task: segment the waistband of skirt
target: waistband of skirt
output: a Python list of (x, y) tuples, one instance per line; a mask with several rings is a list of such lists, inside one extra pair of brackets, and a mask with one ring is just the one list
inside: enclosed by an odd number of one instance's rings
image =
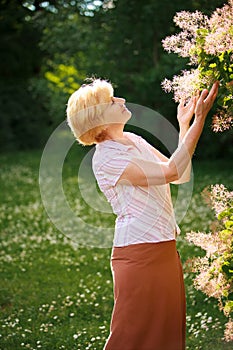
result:
[(136, 249), (146, 248), (150, 247), (152, 248), (160, 246), (169, 245), (176, 245), (176, 239), (168, 239), (170, 240), (155, 242), (149, 242), (133, 243), (123, 246), (113, 246), (112, 250), (113, 249), (119, 250), (120, 249), (124, 250), (129, 249), (129, 250)]
[(111, 258), (112, 260), (117, 259), (126, 258), (130, 257), (131, 258), (136, 257), (134, 258), (140, 259), (147, 258), (156, 254), (162, 255), (168, 257), (168, 255), (173, 254), (172, 255), (177, 252), (176, 245), (176, 240), (168, 240), (170, 241), (154, 242), (150, 242), (131, 244), (126, 246), (118, 247), (113, 246), (112, 251)]

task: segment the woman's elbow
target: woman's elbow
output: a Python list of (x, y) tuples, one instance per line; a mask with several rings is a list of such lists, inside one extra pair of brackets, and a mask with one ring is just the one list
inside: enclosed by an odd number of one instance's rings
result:
[(176, 180), (171, 182), (172, 184), (177, 185), (178, 185), (190, 182), (191, 176), (188, 176), (184, 178), (182, 176), (180, 177)]
[(168, 164), (167, 170), (165, 175), (166, 183), (169, 183), (177, 181), (179, 179), (178, 172), (176, 168), (173, 164)]

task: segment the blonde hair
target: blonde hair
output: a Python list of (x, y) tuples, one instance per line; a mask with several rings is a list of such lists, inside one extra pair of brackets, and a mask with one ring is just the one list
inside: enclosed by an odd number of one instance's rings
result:
[(90, 83), (82, 86), (70, 96), (68, 101), (66, 113), (67, 113), (67, 122), (78, 142), (84, 145), (91, 145), (102, 141), (106, 138), (105, 128), (102, 116), (109, 102), (111, 102), (113, 95), (113, 88), (111, 84), (105, 80), (95, 79)]

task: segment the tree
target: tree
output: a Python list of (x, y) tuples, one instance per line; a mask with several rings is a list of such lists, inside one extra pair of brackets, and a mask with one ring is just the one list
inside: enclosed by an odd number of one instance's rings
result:
[[(1, 48), (0, 57), (0, 108), (1, 112), (0, 125), (0, 150), (37, 147), (42, 146), (55, 126), (58, 120), (54, 116), (53, 106), (51, 106), (52, 94), (44, 77), (46, 63), (58, 53), (52, 53), (43, 49), (41, 45), (42, 37), (47, 23), (53, 18), (68, 7), (73, 10), (81, 11), (81, 6), (85, 3), (87, 6), (88, 1), (58, 1), (52, 0), (48, 1), (30, 0), (26, 1), (0, 0), (0, 28), (1, 32), (0, 41)], [(63, 59), (59, 59), (60, 63)]]
[[(1, 30), (0, 43), (1, 47), (0, 58), (0, 74), (1, 78), (0, 87), (0, 108), (1, 112), (0, 127), (0, 145), (1, 149), (11, 149), (37, 146), (41, 143), (43, 130), (46, 130), (46, 115), (43, 103), (43, 96), (36, 96), (30, 87), (30, 80), (32, 76), (38, 76), (41, 64), (41, 53), (38, 45), (40, 38), (40, 34), (28, 18), (28, 10), (21, 6), (20, 2), (16, 2), (12, 1), (0, 1), (0, 26)], [(38, 129), (38, 125), (43, 128)]]
[[(224, 2), (217, 0), (211, 2), (205, 1), (193, 1), (189, 2), (182, 0), (173, 2), (165, 0), (162, 7), (161, 2), (152, 0), (141, 1), (131, 0), (127, 1), (127, 6), (124, 0), (104, 1), (102, 6), (95, 9), (90, 17), (70, 7), (63, 8), (46, 24), (41, 44), (49, 54), (50, 59), (45, 62), (44, 67), (56, 75), (60, 75), (56, 67), (62, 64), (73, 65), (78, 73), (77, 83), (81, 84), (82, 76), (95, 76), (109, 79), (113, 82), (116, 94), (125, 97), (127, 101), (137, 103), (152, 108), (167, 117), (172, 123), (176, 124), (176, 105), (170, 96), (164, 93), (161, 88), (161, 81), (166, 77), (171, 77), (187, 65), (187, 59), (181, 58), (174, 54), (168, 56), (164, 51), (160, 41), (167, 35), (174, 33), (176, 29), (171, 20), (177, 10), (189, 9), (193, 10), (203, 8), (207, 14), (219, 4)], [(57, 91), (57, 95), (53, 93), (52, 98), (53, 104), (57, 109), (56, 115), (61, 119), (64, 115), (65, 105), (69, 95)], [(203, 157), (222, 156), (223, 148), (230, 150), (226, 145), (230, 138), (223, 137), (219, 139), (220, 148), (213, 150), (206, 146), (199, 155)], [(205, 132), (201, 141), (206, 144), (216, 145), (215, 136)]]
[[(179, 71), (185, 65), (186, 61), (174, 55), (167, 55), (163, 50), (161, 43), (162, 38), (174, 32), (176, 27), (170, 22), (175, 12), (184, 9), (194, 9), (203, 7), (208, 13), (215, 5), (223, 2), (219, 0), (209, 1), (193, 0), (189, 2), (182, 0), (172, 1), (164, 0), (163, 5), (157, 0), (110, 0), (95, 1), (85, 0), (51, 0), (5, 1), (1, 0), (0, 5), (1, 14), (0, 23), (2, 30), (1, 41), (5, 57), (0, 62), (0, 68), (3, 84), (5, 88), (1, 87), (2, 127), (2, 147), (9, 142), (17, 147), (32, 143), (39, 144), (39, 139), (46, 140), (46, 135), (42, 136), (42, 130), (46, 131), (47, 136), (52, 128), (65, 118), (65, 106), (71, 91), (83, 83), (84, 78), (93, 75), (109, 79), (114, 83), (116, 94), (125, 96), (128, 102), (133, 102), (153, 108), (164, 115), (172, 122), (176, 123), (176, 106), (170, 97), (161, 90), (160, 84), (165, 76), (171, 77)], [(17, 84), (17, 91), (14, 108), (12, 102), (12, 87), (15, 83), (16, 78), (21, 82)], [(32, 136), (38, 126), (37, 138)], [(43, 119), (44, 127), (40, 127)], [(14, 83), (9, 81), (14, 78)]]

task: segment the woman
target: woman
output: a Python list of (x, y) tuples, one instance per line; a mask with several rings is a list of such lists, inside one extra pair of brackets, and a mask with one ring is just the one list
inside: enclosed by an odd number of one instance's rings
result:
[[(125, 99), (114, 97), (112, 85), (104, 80), (96, 79), (92, 83), (82, 87), (73, 94), (68, 101), (67, 112), (68, 123), (78, 141), (85, 145), (97, 144), (93, 160), (93, 170), (100, 188), (110, 203), (114, 212), (117, 216), (111, 260), (114, 286), (114, 307), (112, 315), (110, 334), (104, 348), (106, 350), (185, 350), (185, 297), (182, 267), (176, 248), (176, 240), (177, 228), (170, 193), (169, 183), (180, 183), (189, 181), (190, 161), (204, 126), (205, 119), (217, 95), (218, 83), (214, 84), (210, 92), (204, 90), (199, 96), (193, 97), (186, 106), (183, 101), (179, 104), (177, 117), (180, 129), (179, 146), (169, 159), (150, 145), (142, 138), (132, 133), (124, 133), (124, 126), (131, 116), (131, 112), (125, 107)], [(194, 113), (194, 122), (189, 125)]]

